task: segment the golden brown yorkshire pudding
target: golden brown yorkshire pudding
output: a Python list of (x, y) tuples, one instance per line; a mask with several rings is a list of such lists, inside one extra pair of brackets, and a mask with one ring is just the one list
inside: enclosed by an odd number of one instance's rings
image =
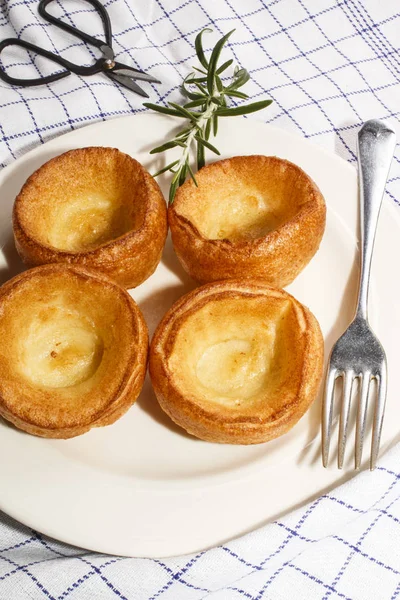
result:
[(23, 261), (30, 266), (61, 262), (98, 269), (127, 288), (138, 286), (153, 273), (160, 260), (167, 233), (166, 205), (159, 187), (153, 178), (135, 159), (113, 148), (89, 147), (67, 152), (47, 162), (27, 180), (15, 202), (13, 214), (13, 225), (16, 247)]
[(317, 395), (323, 370), (323, 338), (317, 321), (310, 311), (288, 293), (268, 287), (261, 281), (249, 280), (228, 280), (205, 285), (182, 297), (165, 316), (157, 328), (150, 347), (150, 374), (155, 392), (161, 406), (173, 421), (190, 433), (206, 441), (239, 444), (251, 444), (265, 442), (284, 434), (301, 418)]
[(283, 287), (290, 283), (308, 263), (318, 249), (325, 227), (326, 209), (324, 199), (316, 185), (304, 171), (289, 161), (276, 157), (256, 156), (241, 156), (219, 161), (202, 168), (196, 175), (198, 187), (190, 180), (178, 189), (174, 202), (169, 208), (168, 215), (174, 248), (184, 268), (193, 278), (201, 283), (232, 278), (252, 277), (261, 278), (270, 286)]
[(0, 288), (0, 415), (27, 433), (49, 438), (69, 438), (85, 433), (91, 428), (112, 424), (134, 403), (141, 390), (145, 376), (148, 347), (147, 328), (140, 310), (126, 291), (112, 280), (98, 272), (74, 266), (53, 264), (35, 268), (13, 278)]

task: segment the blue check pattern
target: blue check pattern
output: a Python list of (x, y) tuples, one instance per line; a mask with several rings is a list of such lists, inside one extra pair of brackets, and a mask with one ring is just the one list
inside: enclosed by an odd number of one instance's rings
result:
[[(36, 599), (207, 600), (321, 600), (341, 598), (345, 600), (394, 600), (400, 597), (400, 450), (395, 448), (383, 458), (374, 474), (360, 474), (350, 482), (285, 517), (229, 544), (196, 555), (164, 560), (134, 559), (105, 556), (66, 546), (18, 524), (5, 515), (0, 515), (0, 600)], [(130, 0), (104, 0), (114, 28), (114, 45), (118, 60), (150, 72), (164, 83), (160, 86), (145, 84), (153, 102), (181, 101), (179, 85), (194, 61), (193, 40), (202, 27), (210, 26), (215, 33), (205, 39), (210, 48), (219, 36), (235, 28), (230, 48), (238, 64), (247, 67), (252, 75), (246, 89), (254, 100), (271, 97), (275, 102), (268, 110), (253, 117), (298, 133), (354, 162), (356, 132), (367, 118), (386, 118), (399, 131), (400, 97), (400, 73), (399, 50), (400, 6), (397, 0), (218, 0), (150, 0), (141, 3)], [(48, 86), (22, 89), (0, 84), (0, 168), (27, 151), (54, 136), (93, 122), (144, 111), (139, 98), (100, 75), (84, 79), (74, 75)], [(0, 0), (0, 38), (19, 36), (85, 65), (95, 58), (90, 48), (41, 21), (37, 14), (37, 0)], [(10, 50), (2, 55), (2, 63), (17, 77), (30, 77), (53, 72), (42, 58)], [(74, 0), (60, 0), (56, 11), (67, 20), (98, 36), (102, 30), (88, 4)], [(391, 202), (400, 203), (400, 154), (398, 145), (386, 193)]]

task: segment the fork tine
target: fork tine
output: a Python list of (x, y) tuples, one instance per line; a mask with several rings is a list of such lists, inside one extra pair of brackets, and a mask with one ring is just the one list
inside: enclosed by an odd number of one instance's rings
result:
[(382, 364), (381, 373), (376, 376), (378, 389), (374, 415), (371, 450), (370, 469), (374, 471), (379, 452), (380, 439), (381, 435), (386, 399), (387, 379), (386, 364)]
[(333, 410), (334, 390), (335, 383), (338, 373), (336, 369), (330, 369), (326, 376), (325, 391), (323, 401), (322, 437), (322, 450), (323, 466), (327, 467), (329, 456), (329, 451), (331, 435), (331, 431)]
[(361, 464), (363, 447), (365, 430), (369, 391), (371, 378), (371, 371), (366, 371), (361, 375), (360, 382), (361, 391), (360, 394), (360, 399), (357, 412), (356, 431), (355, 460), (355, 469), (359, 471)]
[(344, 459), (347, 436), (348, 420), (350, 408), (351, 394), (355, 373), (350, 370), (344, 373), (343, 394), (342, 404), (340, 416), (339, 434), (338, 453), (338, 468), (342, 470)]

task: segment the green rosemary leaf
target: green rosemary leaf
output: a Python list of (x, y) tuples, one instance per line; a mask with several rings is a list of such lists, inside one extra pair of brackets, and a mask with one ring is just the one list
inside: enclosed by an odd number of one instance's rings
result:
[(176, 110), (162, 106), (154, 105), (156, 104), (147, 103), (143, 103), (143, 106), (150, 109), (160, 113), (169, 115), (173, 116), (182, 117), (184, 116)]
[(205, 166), (205, 156), (204, 145), (198, 143), (197, 146), (197, 169), (199, 170), (203, 167)]
[(205, 56), (202, 44), (202, 37), (205, 32), (212, 32), (211, 28), (206, 28), (199, 32), (195, 39), (195, 48), (198, 59), (201, 65), (206, 69), (208, 69), (208, 62)]
[(183, 129), (178, 133), (176, 134), (175, 139), (187, 137), (190, 132), (192, 132), (192, 127), (188, 127), (188, 128)]
[(179, 181), (180, 171), (178, 170), (174, 176), (171, 182), (169, 193), (169, 203), (172, 204), (178, 187)]
[(264, 101), (260, 101), (248, 105), (226, 108), (218, 108), (215, 115), (219, 117), (232, 116), (243, 115), (258, 111), (269, 106), (272, 102), (272, 100), (268, 100)]
[(222, 99), (214, 96), (212, 97), (210, 98), (212, 99), (210, 99), (213, 104), (220, 106), (222, 105)]
[(247, 99), (250, 97), (246, 94), (235, 90), (230, 90), (225, 92), (225, 95), (229, 97), (233, 97), (243, 99)]
[(195, 84), (198, 89), (207, 97), (208, 97), (207, 91), (205, 87), (197, 83)]
[(207, 141), (209, 139), (211, 131), (211, 127), (212, 123), (211, 119), (208, 119), (204, 130), (204, 137)]
[[(213, 123), (213, 133), (214, 137), (217, 136), (218, 130), (218, 117), (216, 113), (215, 112), (212, 119)], [(220, 109), (223, 110), (225, 109)]]
[(201, 73), (201, 74), (206, 76), (207, 74), (207, 72), (202, 69), (198, 68), (194, 66), (193, 65), (193, 69), (199, 73)]
[(187, 164), (189, 163), (184, 163), (186, 164), (182, 165), (180, 173), (178, 183), (180, 187), (184, 182), (185, 182), (189, 165)]
[(197, 135), (195, 135), (195, 138), (198, 142), (199, 143), (203, 145), (207, 148), (213, 152), (218, 155), (220, 155), (220, 153), (218, 149), (205, 139)]
[(163, 152), (169, 149), (171, 149), (179, 145), (184, 147), (184, 144), (175, 140), (173, 140), (151, 150), (149, 154), (154, 154)]
[(198, 116), (202, 113), (198, 113), (186, 110), (184, 107), (179, 105), (172, 102), (169, 102), (170, 106), (183, 116), (191, 121), (196, 121)]
[(179, 163), (179, 160), (177, 160), (169, 164), (155, 173), (154, 175), (153, 173), (153, 177), (155, 177), (167, 171), (172, 171), (173, 167), (178, 163)]
[(223, 47), (226, 42), (235, 30), (231, 30), (231, 31), (220, 39), (215, 46), (210, 57), (210, 61), (208, 66), (207, 85), (208, 92), (212, 95), (214, 94), (215, 74), (216, 73), (218, 60)]
[(216, 87), (219, 93), (223, 93), (224, 91), (224, 87), (222, 82), (219, 76), (216, 73), (215, 77), (215, 81)]
[(230, 59), (225, 62), (216, 70), (216, 74), (220, 75), (222, 73), (233, 64), (233, 59)]
[(240, 78), (248, 75), (248, 71), (247, 70), (243, 68), (239, 68), (236, 72), (235, 74), (235, 78)]
[(189, 162), (188, 165), (188, 169), (190, 176), (194, 183), (197, 188), (198, 186), (198, 184), (195, 176), (191, 167), (190, 166)]
[(197, 99), (185, 104), (183, 107), (186, 109), (197, 107), (201, 106), (206, 104), (208, 98), (202, 97), (198, 99)]
[(236, 74), (232, 83), (228, 86), (227, 91), (231, 90), (235, 90), (242, 86), (249, 81), (250, 77), (249, 72), (245, 69), (239, 69), (239, 70)]
[(207, 81), (207, 77), (192, 77), (186, 81), (190, 84), (202, 83), (206, 83)]
[(183, 95), (187, 97), (190, 100), (197, 100), (205, 97), (202, 94), (190, 92), (190, 90), (187, 90), (182, 84), (181, 88)]
[(201, 94), (194, 92), (193, 92), (186, 87), (187, 79), (187, 77), (183, 82), (181, 86), (181, 90), (183, 94), (184, 95), (191, 100), (194, 100), (199, 99), (207, 95), (205, 93)]

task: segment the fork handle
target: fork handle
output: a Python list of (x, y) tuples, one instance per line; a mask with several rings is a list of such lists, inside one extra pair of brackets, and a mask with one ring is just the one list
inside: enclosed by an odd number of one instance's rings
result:
[(358, 134), (358, 154), (359, 176), (360, 211), (361, 247), (361, 270), (357, 312), (357, 316), (367, 319), (368, 292), (371, 262), (378, 219), (388, 175), (396, 144), (396, 134), (390, 127), (380, 120), (370, 120), (365, 123)]

